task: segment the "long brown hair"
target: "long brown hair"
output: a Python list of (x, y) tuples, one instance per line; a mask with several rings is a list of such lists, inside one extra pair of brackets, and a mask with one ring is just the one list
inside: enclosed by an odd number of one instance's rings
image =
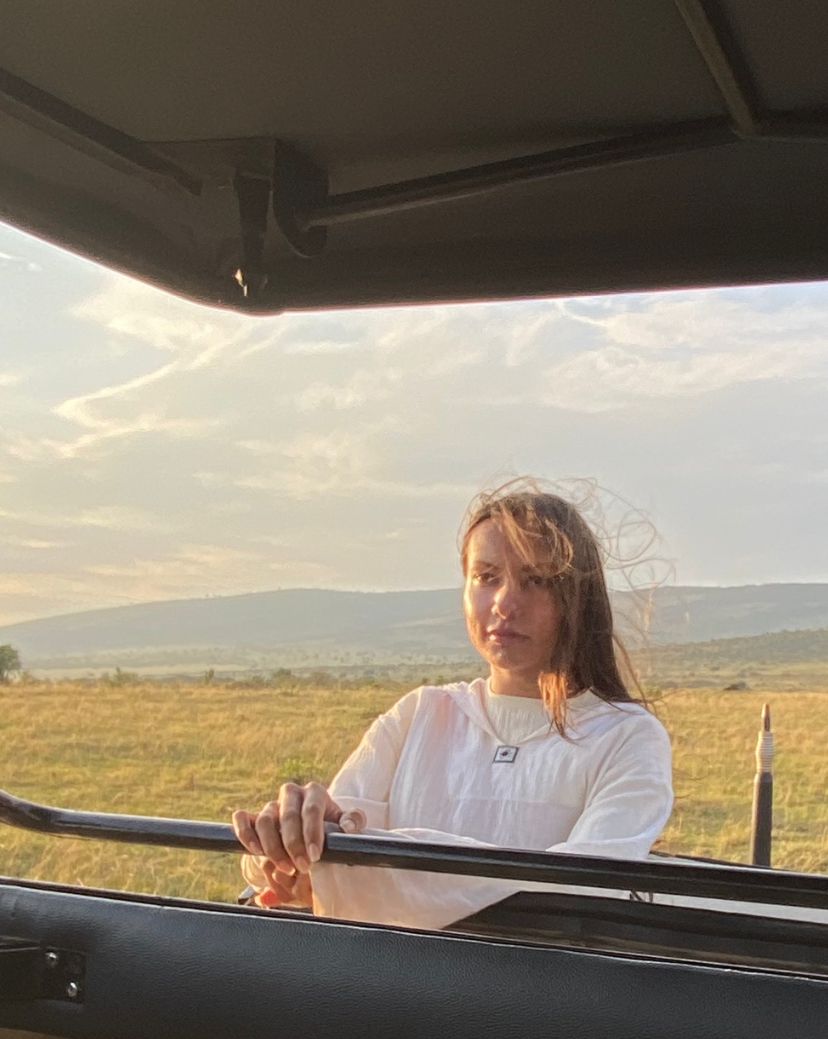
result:
[[(494, 521), (521, 560), (541, 572), (561, 609), (561, 624), (555, 645), (550, 648), (549, 667), (539, 675), (539, 690), (555, 727), (562, 734), (566, 733), (568, 699), (587, 689), (607, 702), (637, 702), (648, 707), (626, 650), (614, 630), (612, 611), (605, 578), (603, 554), (597, 539), (575, 505), (555, 494), (542, 491), (536, 482), (523, 477), (477, 497), (468, 508), (461, 535), (461, 557), (465, 574), (469, 542), (473, 530), (486, 519)], [(635, 698), (630, 692), (630, 685), (637, 691)]]

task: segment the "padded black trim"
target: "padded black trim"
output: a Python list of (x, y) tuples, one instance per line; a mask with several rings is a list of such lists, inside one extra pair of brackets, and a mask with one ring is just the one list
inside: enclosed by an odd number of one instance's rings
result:
[(183, 1039), (227, 1039), (231, 1036), (308, 1039), (363, 1035), (396, 1039), (436, 1033), (471, 1039), (509, 1035), (529, 1039), (565, 1036), (569, 1039), (758, 1039), (794, 1035), (799, 1039), (823, 1039), (828, 988), (826, 981), (501, 942), (294, 918), (235, 909), (229, 912), (148, 904), (6, 884), (0, 887), (0, 932), (75, 949), (87, 956), (86, 1003), (81, 1007), (41, 1003), (27, 1008), (9, 1005), (0, 1009), (0, 1025), (76, 1037), (134, 1039), (168, 1035)]

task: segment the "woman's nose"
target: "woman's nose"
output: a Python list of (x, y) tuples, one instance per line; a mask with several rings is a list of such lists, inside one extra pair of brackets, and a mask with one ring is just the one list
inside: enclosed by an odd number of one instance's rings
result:
[(496, 613), (500, 616), (505, 619), (514, 614), (517, 608), (520, 588), (514, 581), (505, 578), (498, 586), (494, 599), (494, 608)]

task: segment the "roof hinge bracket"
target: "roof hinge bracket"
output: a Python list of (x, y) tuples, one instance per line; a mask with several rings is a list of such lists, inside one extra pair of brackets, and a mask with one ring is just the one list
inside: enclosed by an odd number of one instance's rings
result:
[(264, 266), (264, 250), (271, 190), (270, 180), (267, 176), (237, 170), (233, 183), (238, 203), (241, 241), (241, 263), (234, 277), (241, 287), (245, 298), (255, 298), (267, 285), (267, 276)]
[(276, 141), (274, 151), (272, 197), (273, 214), (278, 228), (293, 250), (301, 257), (310, 258), (320, 255), (327, 242), (327, 229), (323, 226), (308, 226), (307, 213), (326, 204), (328, 200), (328, 173), (290, 145)]

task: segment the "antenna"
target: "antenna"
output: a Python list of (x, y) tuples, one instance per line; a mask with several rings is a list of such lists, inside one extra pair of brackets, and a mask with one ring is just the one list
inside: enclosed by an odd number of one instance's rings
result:
[(774, 738), (771, 729), (771, 720), (770, 705), (765, 703), (762, 710), (761, 724), (756, 747), (756, 772), (754, 782), (753, 807), (751, 839), (751, 863), (760, 866), (771, 866), (771, 854), (773, 818), (773, 774)]

